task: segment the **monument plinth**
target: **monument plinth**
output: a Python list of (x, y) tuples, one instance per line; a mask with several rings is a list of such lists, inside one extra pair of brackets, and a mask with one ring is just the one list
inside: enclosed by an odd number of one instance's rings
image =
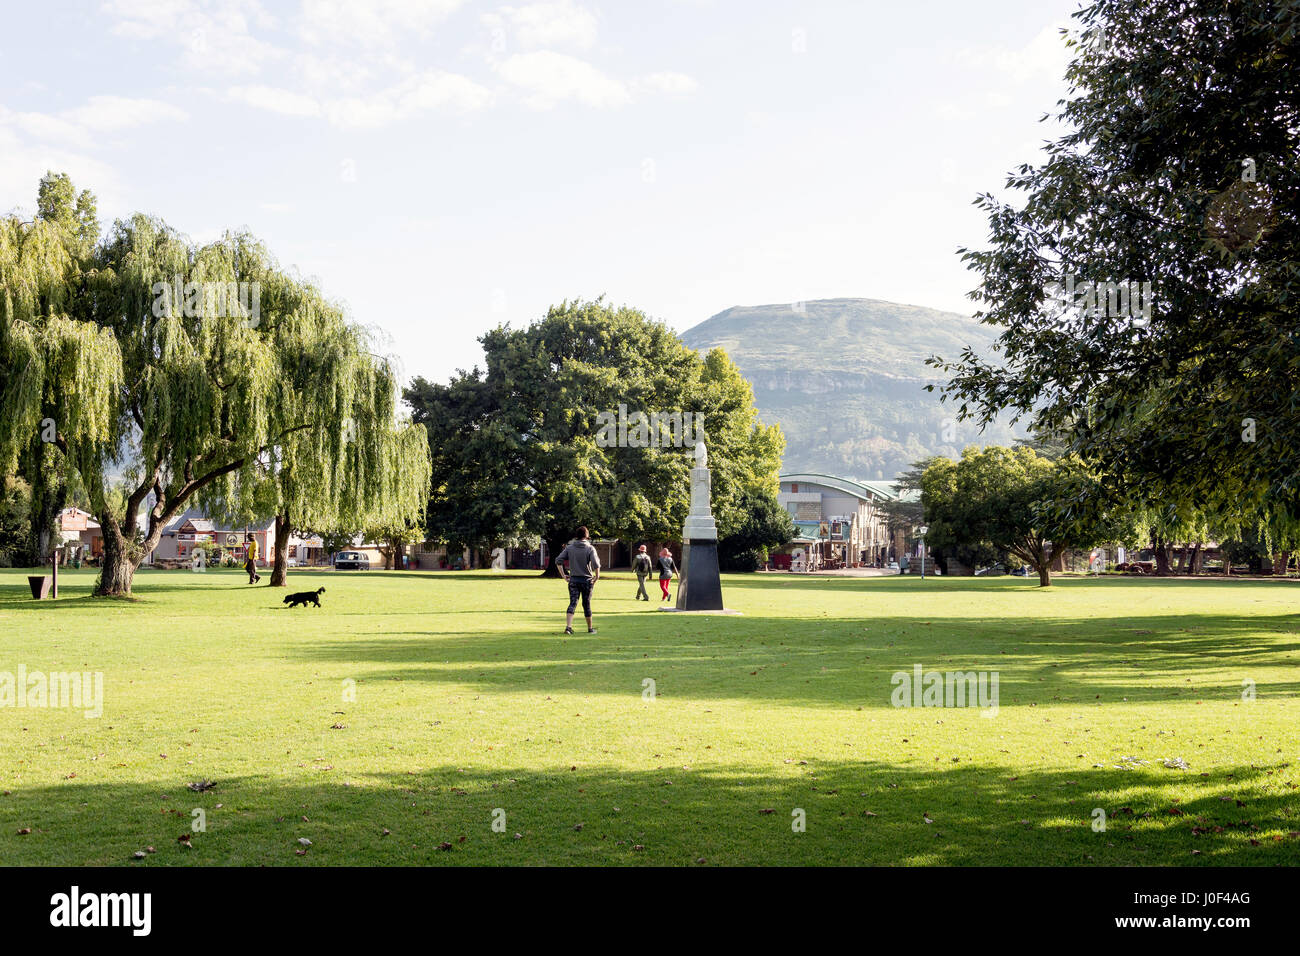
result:
[(697, 441), (695, 448), (695, 464), (690, 473), (691, 488), (689, 513), (684, 526), (682, 538), (682, 561), (675, 611), (724, 611), (721, 588), (717, 548), (717, 528), (711, 512), (711, 474), (707, 465), (707, 454), (703, 441)]

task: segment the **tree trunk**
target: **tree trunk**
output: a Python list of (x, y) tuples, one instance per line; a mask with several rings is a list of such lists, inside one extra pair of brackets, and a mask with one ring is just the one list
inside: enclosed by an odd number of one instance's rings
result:
[(567, 542), (563, 540), (557, 540), (553, 541), (546, 538), (547, 554), (546, 566), (541, 575), (543, 577), (559, 577), (560, 573), (555, 564), (556, 558), (564, 548)]
[(1285, 575), (1289, 563), (1291, 551), (1282, 551), (1273, 554), (1273, 571), (1274, 575)]
[(292, 528), (289, 514), (276, 514), (274, 526), (275, 531), (274, 560), (272, 574), (270, 582), (270, 587), (287, 587), (287, 555), (289, 540)]
[(394, 538), (389, 541), (390, 549), (392, 570), (403, 570), (402, 559), (404, 557), (406, 545), (404, 541)]
[(31, 480), (32, 505), (28, 544), (29, 559), (36, 566), (48, 565), (51, 561), (55, 535), (59, 530), (59, 516), (67, 497), (66, 483), (60, 475), (50, 480), (57, 466), (50, 458), (57, 452), (52, 445), (41, 441), (36, 457)]
[(1189, 573), (1194, 574), (1200, 574), (1203, 557), (1202, 544), (1199, 540), (1194, 546), (1189, 564)]
[(1167, 544), (1153, 535), (1152, 538), (1152, 545), (1153, 553), (1156, 565), (1156, 574), (1160, 576), (1167, 576), (1171, 574), (1170, 561)]
[(134, 574), (138, 566), (138, 561), (134, 560), (131, 547), (122, 535), (117, 525), (106, 523), (101, 519), (101, 526), (103, 530), (103, 549), (100, 578), (95, 591), (96, 596), (130, 596)]
[(1046, 562), (1039, 563), (1037, 570), (1040, 578), (1040, 587), (1046, 587), (1051, 585), (1051, 574), (1050, 563)]
[(1185, 571), (1187, 564), (1187, 557), (1188, 547), (1185, 541), (1180, 548), (1179, 553), (1177, 567), (1177, 573), (1181, 575)]

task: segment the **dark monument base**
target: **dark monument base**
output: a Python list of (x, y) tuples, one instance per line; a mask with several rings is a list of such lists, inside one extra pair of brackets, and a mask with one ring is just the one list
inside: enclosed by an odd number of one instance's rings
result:
[(686, 611), (719, 611), (724, 610), (721, 588), (716, 540), (694, 539), (683, 543), (682, 565), (676, 603), (676, 609)]

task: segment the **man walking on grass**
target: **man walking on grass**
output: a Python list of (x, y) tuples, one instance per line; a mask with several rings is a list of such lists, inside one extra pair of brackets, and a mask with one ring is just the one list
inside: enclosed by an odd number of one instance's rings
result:
[(638, 590), (635, 600), (645, 599), (648, 603), (650, 599), (645, 586), (646, 579), (652, 571), (652, 562), (648, 554), (646, 545), (642, 543), (631, 565), (638, 579)]
[(565, 634), (573, 634), (572, 623), (577, 603), (581, 599), (589, 633), (597, 633), (592, 624), (591, 598), (593, 586), (598, 579), (601, 567), (598, 555), (590, 543), (588, 529), (584, 526), (578, 528), (576, 537), (568, 543), (556, 558), (556, 564), (567, 581), (570, 599), (566, 614)]
[(245, 569), (249, 575), (249, 585), (254, 584), (260, 581), (260, 576), (257, 572), (257, 562), (259, 555), (258, 543), (256, 539), (252, 534), (246, 535), (247, 547), (247, 558)]

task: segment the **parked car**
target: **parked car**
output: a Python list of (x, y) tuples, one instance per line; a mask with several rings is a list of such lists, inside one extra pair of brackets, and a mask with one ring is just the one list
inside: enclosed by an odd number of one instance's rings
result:
[(1028, 576), (1029, 572), (1029, 568), (1025, 565), (1021, 565), (1021, 566), (1009, 572), (1011, 575), (1018, 576)]
[(998, 563), (987, 567), (979, 569), (975, 571), (975, 576), (994, 576), (1007, 574), (1008, 570), (1005, 565)]
[(353, 551), (346, 551), (337, 553), (334, 563), (335, 570), (370, 570), (370, 561), (368, 556), (361, 552)]

